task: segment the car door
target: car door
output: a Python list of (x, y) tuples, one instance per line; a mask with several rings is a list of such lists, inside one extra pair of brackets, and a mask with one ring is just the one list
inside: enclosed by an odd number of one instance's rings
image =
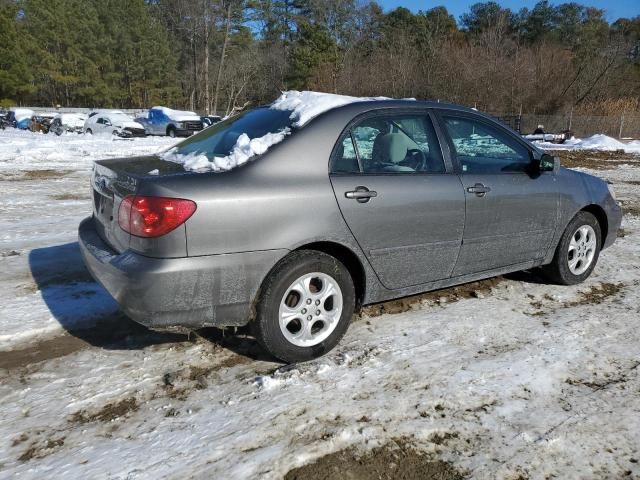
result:
[(389, 289), (397, 289), (447, 278), (451, 275), (460, 247), (463, 233), (465, 200), (460, 180), (454, 173), (451, 164), (445, 164), (437, 135), (429, 114), (422, 110), (370, 113), (355, 120), (340, 139), (332, 155), (330, 179), (342, 214), (349, 228), (384, 286)]
[(160, 132), (161, 128), (160, 122), (161, 120), (159, 117), (159, 112), (156, 110), (149, 110), (149, 130), (151, 134), (156, 135), (164, 134), (164, 131)]
[(99, 116), (95, 123), (95, 128), (96, 132), (94, 133), (105, 133), (107, 128), (107, 123), (111, 124), (110, 123), (106, 118), (101, 116), (100, 118)]
[(555, 174), (551, 172), (541, 172), (534, 168), (532, 151), (519, 137), (497, 123), (479, 115), (449, 111), (443, 111), (440, 115), (442, 130), (446, 132), (466, 197), (466, 217), (462, 247), (453, 274), (455, 276), (485, 271), (507, 266), (520, 264), (541, 259), (548, 249), (557, 225), (558, 205), (559, 198)]

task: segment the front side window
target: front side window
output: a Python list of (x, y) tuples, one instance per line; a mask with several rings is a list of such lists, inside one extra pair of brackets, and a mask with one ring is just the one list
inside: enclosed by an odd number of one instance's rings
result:
[(463, 173), (476, 173), (485, 174), (519, 172), (525, 172), (531, 163), (529, 150), (514, 138), (497, 128), (483, 122), (461, 116), (444, 116), (443, 118), (446, 129), (452, 141), (455, 152)]
[(363, 173), (444, 173), (445, 169), (443, 159), (433, 126), (428, 116), (412, 114), (399, 114), (397, 115), (383, 115), (367, 118), (354, 125), (337, 149), (332, 169), (333, 173), (358, 172), (358, 159)]

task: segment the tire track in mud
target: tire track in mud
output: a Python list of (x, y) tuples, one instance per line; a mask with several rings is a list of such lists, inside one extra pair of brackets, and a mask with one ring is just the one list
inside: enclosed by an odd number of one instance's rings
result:
[(111, 349), (124, 349), (143, 348), (154, 345), (167, 344), (174, 344), (189, 341), (185, 335), (153, 332), (127, 318), (123, 313), (117, 312), (95, 320), (95, 327), (68, 331), (62, 333), (58, 335), (19, 345), (10, 350), (0, 351), (0, 369), (11, 371), (30, 367), (34, 367), (38, 364), (70, 355), (83, 350), (92, 348)]

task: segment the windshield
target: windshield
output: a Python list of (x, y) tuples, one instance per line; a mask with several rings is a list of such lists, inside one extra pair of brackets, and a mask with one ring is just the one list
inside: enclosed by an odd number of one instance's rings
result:
[(177, 145), (172, 152), (177, 155), (205, 155), (210, 161), (217, 157), (226, 157), (232, 154), (234, 149), (238, 144), (239, 136), (246, 135), (249, 140), (260, 139), (271, 134), (286, 132), (291, 128), (290, 111), (273, 110), (267, 107), (262, 107), (244, 113), (216, 124)]

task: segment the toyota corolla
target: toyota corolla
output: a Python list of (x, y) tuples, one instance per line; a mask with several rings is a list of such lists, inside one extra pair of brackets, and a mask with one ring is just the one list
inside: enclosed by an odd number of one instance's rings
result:
[(559, 160), (541, 151), (502, 124), (474, 110), (456, 105), (405, 100), (351, 98), (308, 92), (286, 92), (274, 104), (249, 111), (216, 124), (159, 155), (97, 161), (92, 175), (93, 215), (80, 223), (80, 245), (87, 267), (133, 320), (157, 330), (193, 330), (207, 326), (249, 326), (262, 346), (284, 362), (306, 361), (328, 352), (339, 342), (359, 306), (539, 266), (551, 282), (567, 285), (583, 282), (594, 270), (600, 251), (613, 243), (623, 215), (607, 184), (598, 178), (559, 166)]

